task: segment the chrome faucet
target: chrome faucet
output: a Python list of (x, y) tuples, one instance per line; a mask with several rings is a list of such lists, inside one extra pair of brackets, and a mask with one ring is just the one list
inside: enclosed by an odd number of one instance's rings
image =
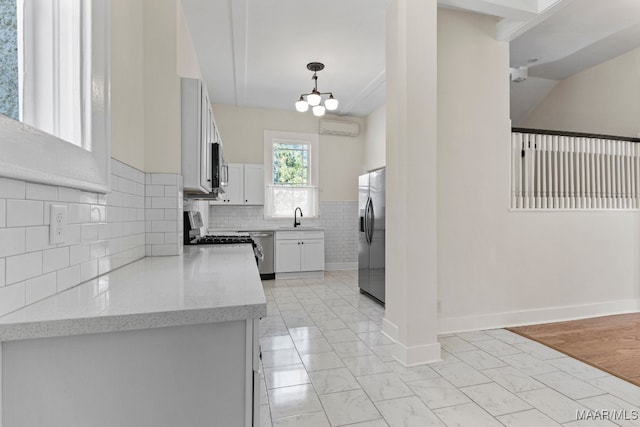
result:
[(300, 212), (300, 216), (302, 219), (303, 215), (302, 211), (300, 207), (296, 207), (295, 211), (294, 212), (294, 228), (302, 224), (297, 219), (297, 215), (298, 209)]

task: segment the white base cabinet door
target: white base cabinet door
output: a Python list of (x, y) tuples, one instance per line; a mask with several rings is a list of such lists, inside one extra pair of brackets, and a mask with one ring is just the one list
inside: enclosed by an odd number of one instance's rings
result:
[(278, 240), (276, 243), (276, 272), (296, 272), (300, 271), (300, 265), (301, 255), (300, 242), (296, 240)]
[(324, 239), (310, 239), (306, 240), (303, 240), (301, 246), (301, 264), (300, 271), (311, 271), (324, 270)]

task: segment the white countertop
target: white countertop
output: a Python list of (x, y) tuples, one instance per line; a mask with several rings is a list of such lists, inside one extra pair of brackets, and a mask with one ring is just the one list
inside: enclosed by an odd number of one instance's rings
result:
[(218, 245), (184, 246), (184, 255), (167, 257), (147, 257), (109, 273), (7, 315), (0, 317), (0, 341), (118, 331), (229, 321), (259, 318), (266, 316), (266, 301), (251, 246), (244, 244), (234, 245)]

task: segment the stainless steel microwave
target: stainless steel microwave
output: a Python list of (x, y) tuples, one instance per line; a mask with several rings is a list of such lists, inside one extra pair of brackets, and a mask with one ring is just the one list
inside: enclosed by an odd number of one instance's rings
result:
[(228, 183), (228, 166), (224, 159), (223, 148), (220, 143), (214, 143), (212, 149), (212, 186), (214, 190), (218, 189), (218, 193), (224, 193), (224, 190)]

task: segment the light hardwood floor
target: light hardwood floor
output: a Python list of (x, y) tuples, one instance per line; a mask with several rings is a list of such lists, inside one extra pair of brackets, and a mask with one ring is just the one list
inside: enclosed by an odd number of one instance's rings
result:
[(509, 328), (509, 330), (536, 341), (628, 381), (640, 387), (640, 313), (599, 317), (573, 321)]

